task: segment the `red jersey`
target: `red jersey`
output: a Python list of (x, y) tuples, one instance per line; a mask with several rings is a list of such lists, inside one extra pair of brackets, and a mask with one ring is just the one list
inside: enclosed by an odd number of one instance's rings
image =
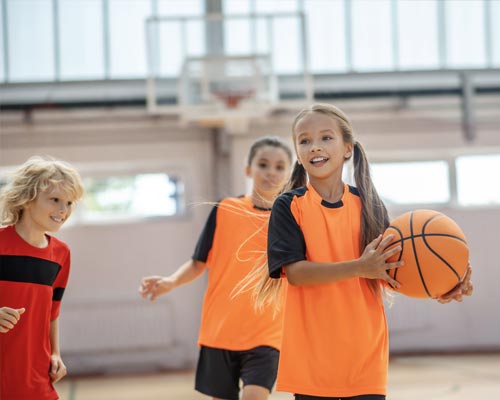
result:
[[(388, 364), (388, 334), (382, 298), (371, 290), (366, 279), (354, 278), (336, 282), (310, 286), (296, 286), (288, 285), (285, 308), (283, 336), (277, 380), (277, 390), (313, 396), (330, 397), (348, 397), (371, 394), (385, 395)], [(310, 184), (286, 193), (278, 197), (272, 209), (269, 226), (268, 258), (271, 277), (280, 278), (284, 266), (303, 260), (328, 263), (352, 260), (360, 257), (361, 200), (356, 189), (345, 185), (342, 199), (336, 203), (325, 202)]]
[(199, 337), (199, 345), (236, 351), (246, 350), (265, 345), (279, 349), (281, 340), (282, 322), (282, 313), (273, 318), (273, 307), (267, 307), (262, 313), (254, 311), (251, 293), (245, 292), (233, 297), (233, 288), (257, 265), (261, 265), (266, 262), (267, 230), (270, 210), (255, 208), (249, 196), (237, 198), (226, 198), (213, 208), (197, 244), (193, 259), (206, 262), (208, 270), (208, 285), (205, 293)]
[(70, 253), (67, 245), (54, 237), (48, 235), (49, 243), (46, 248), (37, 248), (27, 243), (18, 235), (13, 226), (0, 228), (0, 307), (26, 308), (17, 324), (9, 332), (0, 334), (0, 400), (54, 400), (59, 398), (51, 382), (49, 375), (51, 349), (50, 340), (50, 323), (59, 316), (60, 304), (68, 279), (70, 264)]

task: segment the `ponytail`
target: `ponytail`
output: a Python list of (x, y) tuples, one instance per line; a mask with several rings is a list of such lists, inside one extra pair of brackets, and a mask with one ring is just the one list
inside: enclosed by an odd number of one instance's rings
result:
[[(277, 279), (269, 277), (269, 271), (266, 252), (264, 257), (256, 262), (255, 266), (249, 274), (241, 281), (237, 284), (233, 292), (233, 297), (245, 291), (252, 291), (252, 297), (254, 301), (254, 309), (259, 312), (268, 306), (273, 308), (275, 316), (280, 312), (283, 296), (283, 279)], [(295, 189), (306, 185), (307, 181), (307, 174), (302, 164), (296, 161), (289, 181), (284, 187), (283, 192)]]
[(306, 185), (307, 181), (307, 175), (305, 170), (302, 164), (297, 160), (294, 165), (291, 176), (289, 182), (285, 186), (283, 192), (295, 189)]
[[(363, 249), (389, 226), (389, 219), (386, 207), (377, 192), (373, 184), (368, 161), (364, 150), (361, 144), (357, 140), (354, 144), (354, 177), (358, 191), (360, 195), (362, 203), (361, 228), (360, 248)], [(369, 280), (370, 287), (378, 294), (380, 287), (378, 280)]]

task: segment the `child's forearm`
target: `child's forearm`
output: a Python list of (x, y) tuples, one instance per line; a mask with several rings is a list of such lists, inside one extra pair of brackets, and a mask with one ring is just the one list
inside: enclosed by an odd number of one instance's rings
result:
[(358, 260), (353, 260), (335, 263), (323, 263), (307, 261), (306, 260), (293, 263), (285, 266), (285, 272), (289, 283), (294, 286), (304, 286), (317, 285), (336, 282), (357, 277), (359, 277), (358, 268), (358, 264), (362, 261)]
[(50, 334), (51, 354), (53, 354), (60, 355), (59, 338), (59, 317), (51, 321), (50, 326)]
[(170, 277), (174, 283), (176, 287), (190, 282), (201, 276), (205, 269), (207, 264), (197, 260), (190, 259), (180, 266), (177, 271), (173, 273)]

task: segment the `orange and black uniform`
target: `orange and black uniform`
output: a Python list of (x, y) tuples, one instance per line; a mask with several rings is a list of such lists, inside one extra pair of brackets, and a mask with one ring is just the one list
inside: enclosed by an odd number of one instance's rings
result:
[(44, 248), (36, 248), (27, 243), (18, 235), (13, 226), (0, 228), (0, 305), (16, 309), (25, 308), (26, 310), (14, 328), (6, 333), (0, 333), (0, 400), (54, 400), (59, 398), (52, 385), (49, 375), (51, 350), (50, 339), (50, 323), (59, 316), (61, 300), (68, 280), (70, 265), (70, 253), (67, 245), (56, 238), (48, 236), (50, 244)]
[(234, 288), (259, 262), (266, 263), (267, 230), (270, 210), (260, 209), (254, 206), (249, 196), (235, 198), (226, 198), (214, 207), (201, 234), (192, 258), (206, 263), (208, 268), (208, 285), (205, 293), (199, 337), (199, 345), (216, 348), (236, 351), (249, 349), (259, 346), (269, 346), (279, 350), (282, 330), (282, 316), (273, 317), (273, 310), (269, 307), (262, 313), (255, 313), (251, 295), (248, 291), (233, 297)]
[[(385, 395), (388, 364), (388, 334), (382, 298), (374, 294), (364, 278), (354, 278), (337, 282), (311, 286), (294, 286), (288, 285), (284, 315), (284, 326), (277, 381), (277, 390), (313, 396), (330, 397), (347, 397), (371, 394)], [(303, 260), (328, 263), (352, 260), (360, 257), (361, 200), (356, 188), (345, 185), (344, 194), (338, 203), (325, 202), (311, 185), (302, 187), (283, 194), (274, 203), (269, 224), (268, 247), (268, 261), (271, 277), (278, 278), (287, 271), (283, 266)]]

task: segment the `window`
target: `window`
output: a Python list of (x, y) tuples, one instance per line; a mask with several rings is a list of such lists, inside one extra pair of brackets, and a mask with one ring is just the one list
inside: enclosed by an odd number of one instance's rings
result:
[(500, 0), (495, 2), (490, 2), (490, 19), (489, 23), (491, 28), (490, 34), (491, 46), (491, 50), (492, 64), (496, 66), (500, 66), (500, 24), (497, 22), (500, 21)]
[(447, 44), (447, 61), (449, 66), (454, 67), (484, 67), (486, 59), (484, 29), (484, 11), (483, 2), (477, 1), (448, 0), (445, 4), (446, 10), (446, 22), (447, 30), (446, 34)]
[(346, 25), (344, 5), (344, 1), (322, 0), (308, 0), (305, 4), (305, 9), (307, 24), (309, 53), (310, 55), (310, 67), (313, 72), (318, 73), (338, 72), (347, 70), (345, 33)]
[[(5, 71), (5, 67), (7, 60), (4, 56), (5, 49), (4, 46), (4, 26), (0, 27), (0, 82), (5, 81), (7, 77), (6, 76), (7, 71)], [(4, 15), (3, 17), (4, 12), (3, 7), (4, 3), (0, 3), (0, 21), (4, 21)]]
[(61, 66), (61, 78), (65, 80), (76, 79), (102, 79), (104, 75), (103, 33), (102, 8), (101, 2), (97, 0), (61, 0), (59, 3), (59, 39)]
[(143, 174), (120, 176), (109, 176), (102, 178), (84, 178), (86, 193), (78, 213), (80, 221), (87, 222), (107, 222), (137, 218), (178, 215), (184, 211), (183, 186), (179, 180), (164, 173), (150, 173)]
[(399, 34), (398, 40), (399, 66), (406, 69), (427, 68), (438, 68), (439, 62), (437, 7), (435, 1), (407, 0), (398, 2), (398, 18), (397, 22)]
[(110, 52), (111, 74), (113, 78), (121, 78), (142, 77), (146, 75), (145, 31), (144, 26), (144, 20), (151, 15), (151, 4), (148, 2), (141, 2), (130, 0), (112, 0), (109, 2), (110, 34)]
[(11, 0), (6, 2), (7, 8), (6, 12), (8, 16), (7, 26), (8, 30), (9, 68), (11, 81), (46, 81), (55, 79), (54, 45), (53, 38), (54, 21), (52, 10), (52, 2), (48, 0), (33, 0), (15, 1)]
[(500, 169), (500, 154), (495, 154), (491, 155), (469, 155), (457, 157), (456, 164), (458, 203), (464, 206), (472, 206), (500, 204), (500, 184), (496, 178), (496, 174)]
[(374, 184), (379, 194), (388, 205), (393, 204), (433, 204), (446, 203), (450, 201), (449, 178), (449, 170), (447, 161), (416, 161), (410, 162), (374, 163), (371, 165)]
[(354, 70), (360, 71), (391, 70), (394, 68), (393, 58), (392, 39), (391, 10), (390, 5), (392, 4), (387, 0), (370, 1), (368, 0), (352, 0), (352, 38), (353, 66)]

